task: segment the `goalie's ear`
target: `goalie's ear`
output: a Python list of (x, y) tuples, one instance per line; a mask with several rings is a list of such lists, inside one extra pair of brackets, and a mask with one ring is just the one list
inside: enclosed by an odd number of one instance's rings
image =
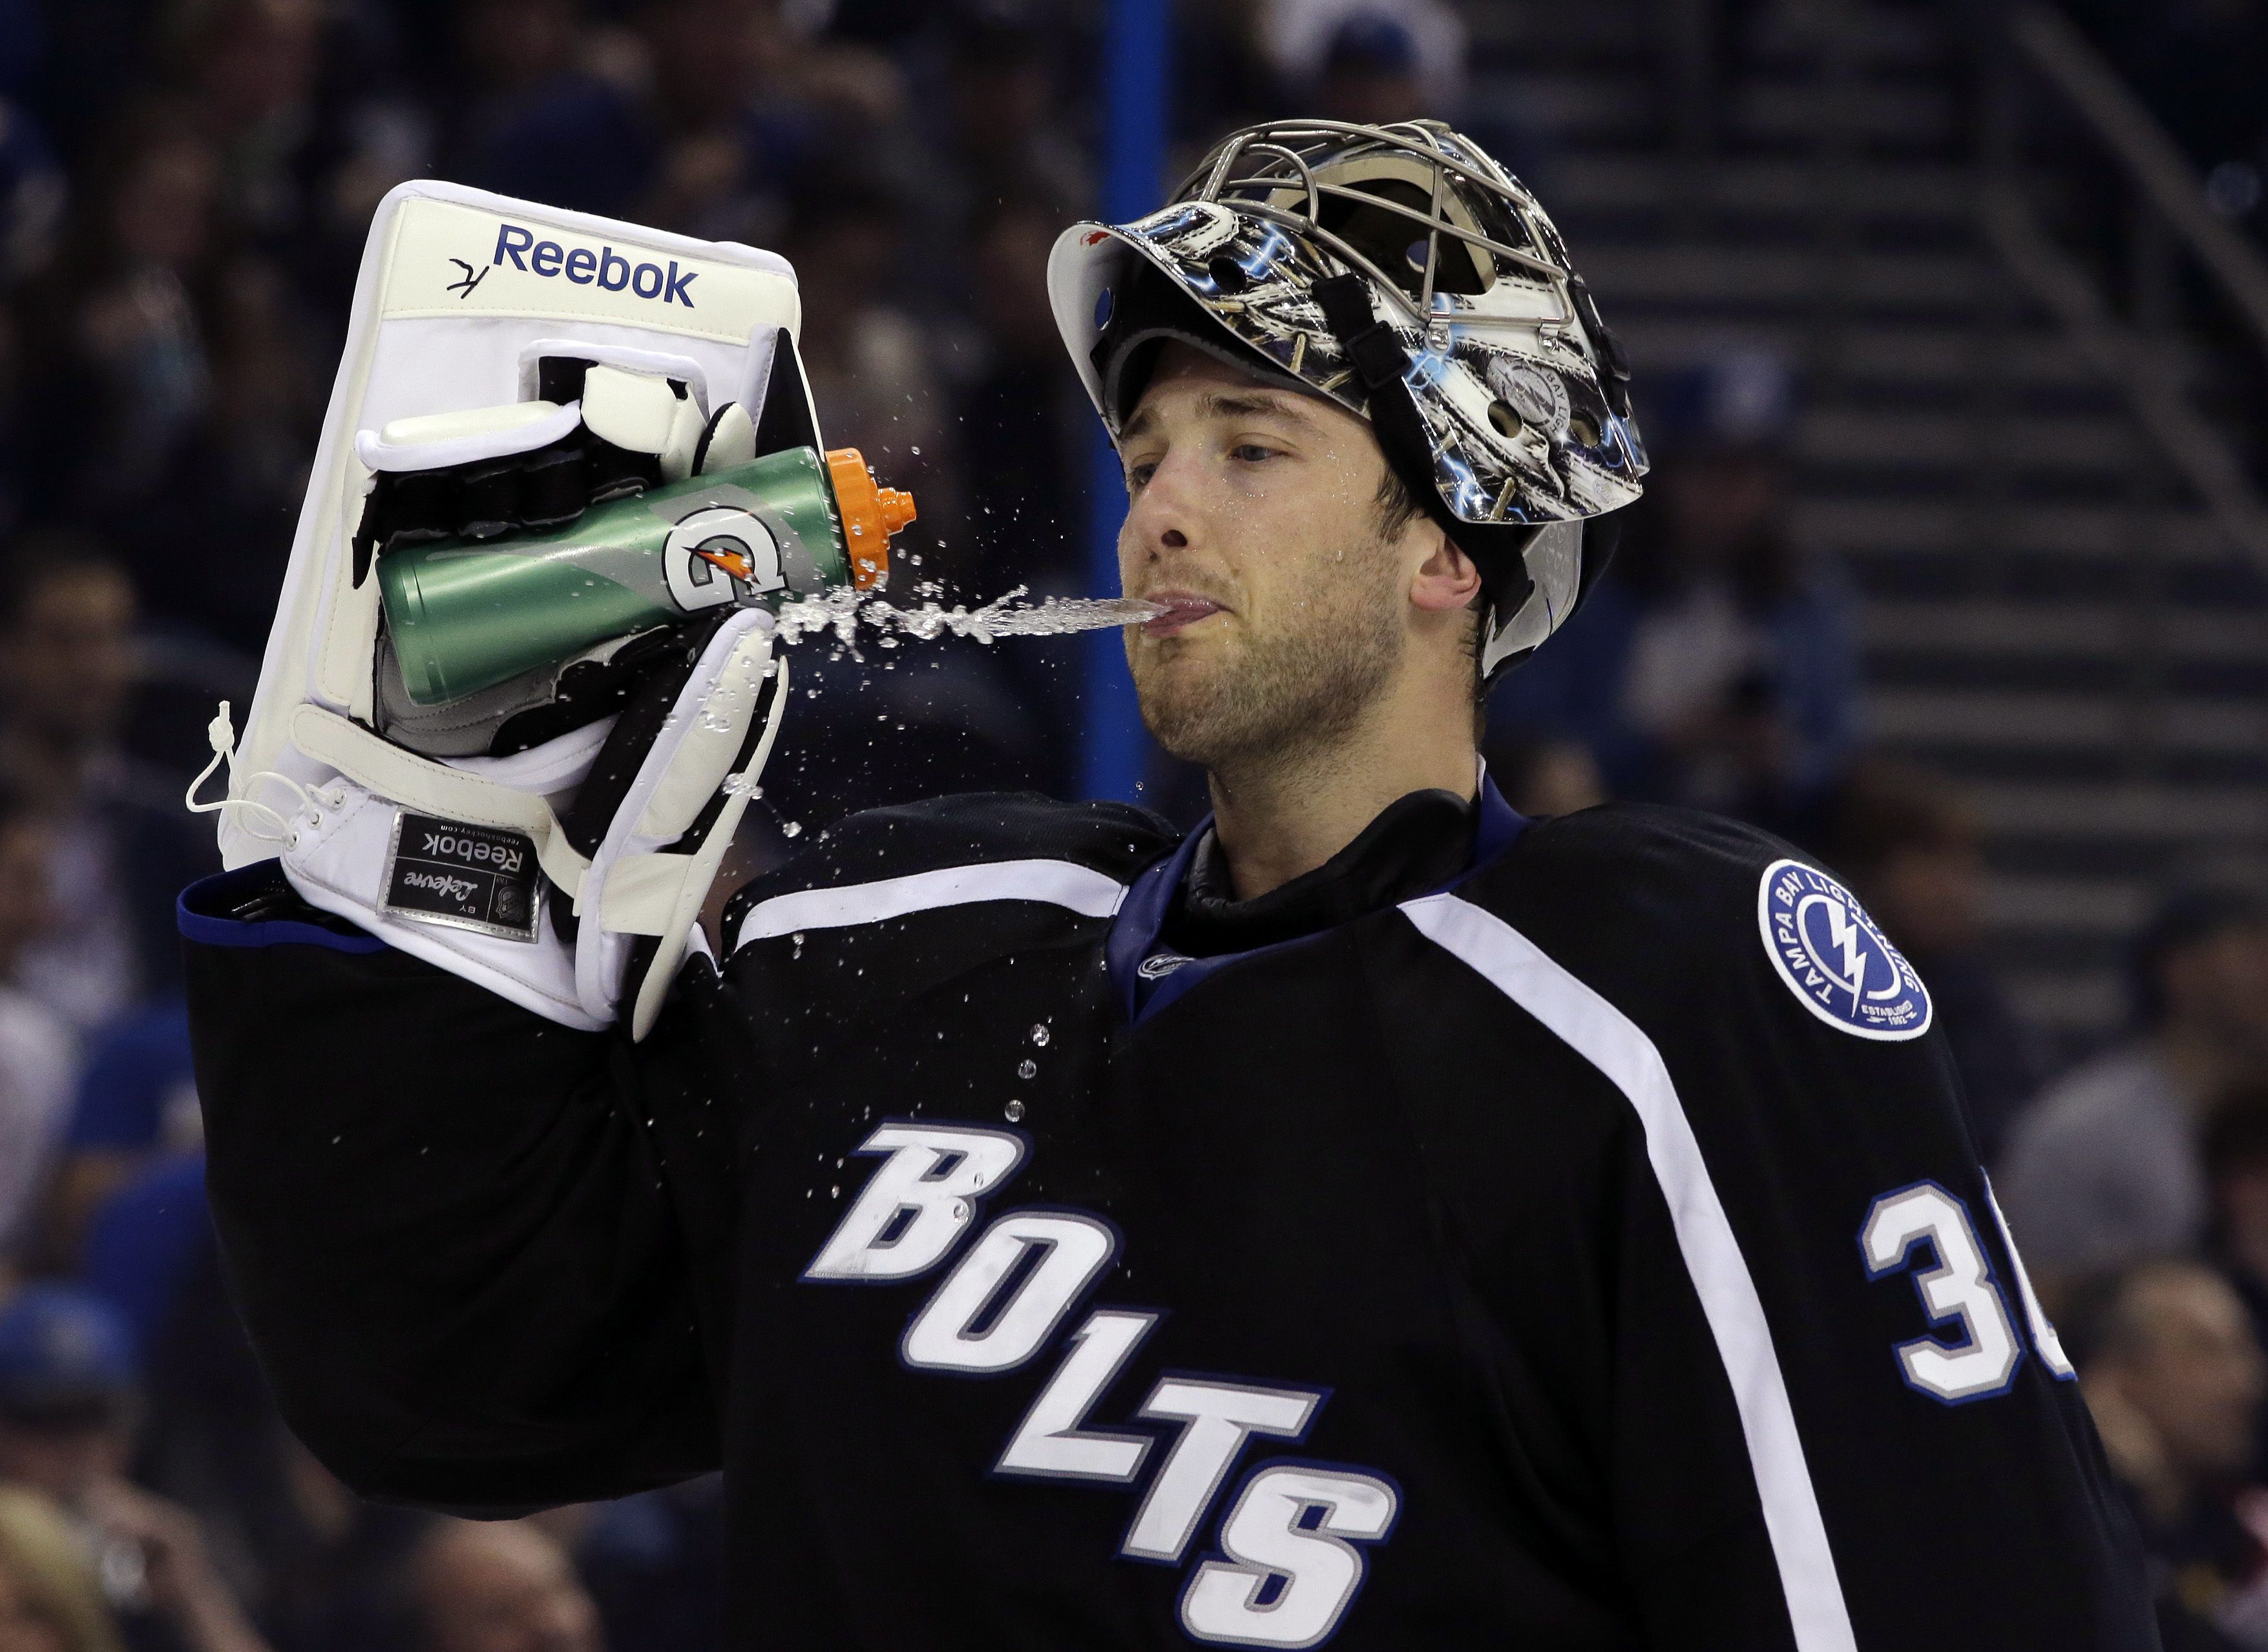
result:
[(756, 430), (754, 457), (800, 447), (823, 452), (813, 402), (793, 336), (785, 327), (778, 329), (770, 372)]

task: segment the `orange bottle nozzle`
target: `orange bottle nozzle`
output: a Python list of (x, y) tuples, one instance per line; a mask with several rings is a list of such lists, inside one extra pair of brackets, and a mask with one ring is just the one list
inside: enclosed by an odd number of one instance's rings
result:
[(847, 554), (855, 587), (865, 591), (881, 585), (888, 574), (888, 540), (917, 518), (914, 498), (909, 491), (880, 487), (858, 449), (829, 450), (825, 456), (843, 525)]

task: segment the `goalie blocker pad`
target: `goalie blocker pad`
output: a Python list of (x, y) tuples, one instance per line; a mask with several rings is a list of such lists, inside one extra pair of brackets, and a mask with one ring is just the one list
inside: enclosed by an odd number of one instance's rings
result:
[[(254, 701), (233, 753), (218, 837), (227, 867), (277, 855), (304, 899), (569, 1025), (606, 1025), (627, 993), (641, 1035), (675, 966), (785, 699), (775, 692), (761, 731), (756, 710), (770, 672), (769, 615), (752, 610), (617, 645), (605, 693), (562, 704), (572, 667), (503, 697), (522, 738), (490, 745), (485, 707), (441, 738), (388, 716), (375, 561), (388, 542), (481, 525), (497, 533), (540, 530), (608, 495), (695, 468), (719, 438), (761, 452), (819, 442), (794, 344), (800, 309), (792, 270), (776, 255), (732, 243), (709, 243), (439, 182), (414, 181), (385, 197), (364, 248), (349, 330)], [(414, 753), (381, 737), (380, 728), (421, 745)]]

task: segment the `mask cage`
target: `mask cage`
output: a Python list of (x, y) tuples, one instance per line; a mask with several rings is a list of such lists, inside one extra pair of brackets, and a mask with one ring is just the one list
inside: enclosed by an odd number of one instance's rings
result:
[[(1364, 273), (1412, 327), (1423, 332), (1447, 318), (1433, 313), (1434, 293), (1484, 293), (1506, 267), (1549, 286), (1559, 313), (1535, 326), (1569, 328), (1581, 320), (1565, 264), (1537, 250), (1557, 246), (1557, 236), (1504, 173), (1484, 155), (1460, 148), (1447, 128), (1422, 121), (1378, 127), (1317, 120), (1259, 126), (1230, 137), (1181, 184), (1171, 198), (1213, 202), (1282, 225)], [(1395, 232), (1403, 226), (1422, 232), (1423, 264), (1414, 258), (1421, 239), (1395, 247)], [(1443, 238), (1457, 244), (1445, 263)]]

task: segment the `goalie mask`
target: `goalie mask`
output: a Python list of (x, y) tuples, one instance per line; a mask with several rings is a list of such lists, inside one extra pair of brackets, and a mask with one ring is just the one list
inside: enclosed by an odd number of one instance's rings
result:
[(1158, 212), (1128, 224), (1076, 224), (1057, 241), (1049, 270), (1057, 327), (1115, 442), (1165, 341), (1174, 340), (1331, 400), (1368, 420), (1388, 462), (1418, 501), (1480, 569), (1485, 594), (1482, 668), (1490, 679), (1524, 658), (1568, 619), (1607, 560), (1612, 535), (1589, 524), (1638, 497), (1647, 460), (1630, 410), (1627, 364), (1551, 224), (1532, 194), (1469, 139), (1431, 121), (1373, 127), (1312, 120), (1251, 127), (1224, 140)]

